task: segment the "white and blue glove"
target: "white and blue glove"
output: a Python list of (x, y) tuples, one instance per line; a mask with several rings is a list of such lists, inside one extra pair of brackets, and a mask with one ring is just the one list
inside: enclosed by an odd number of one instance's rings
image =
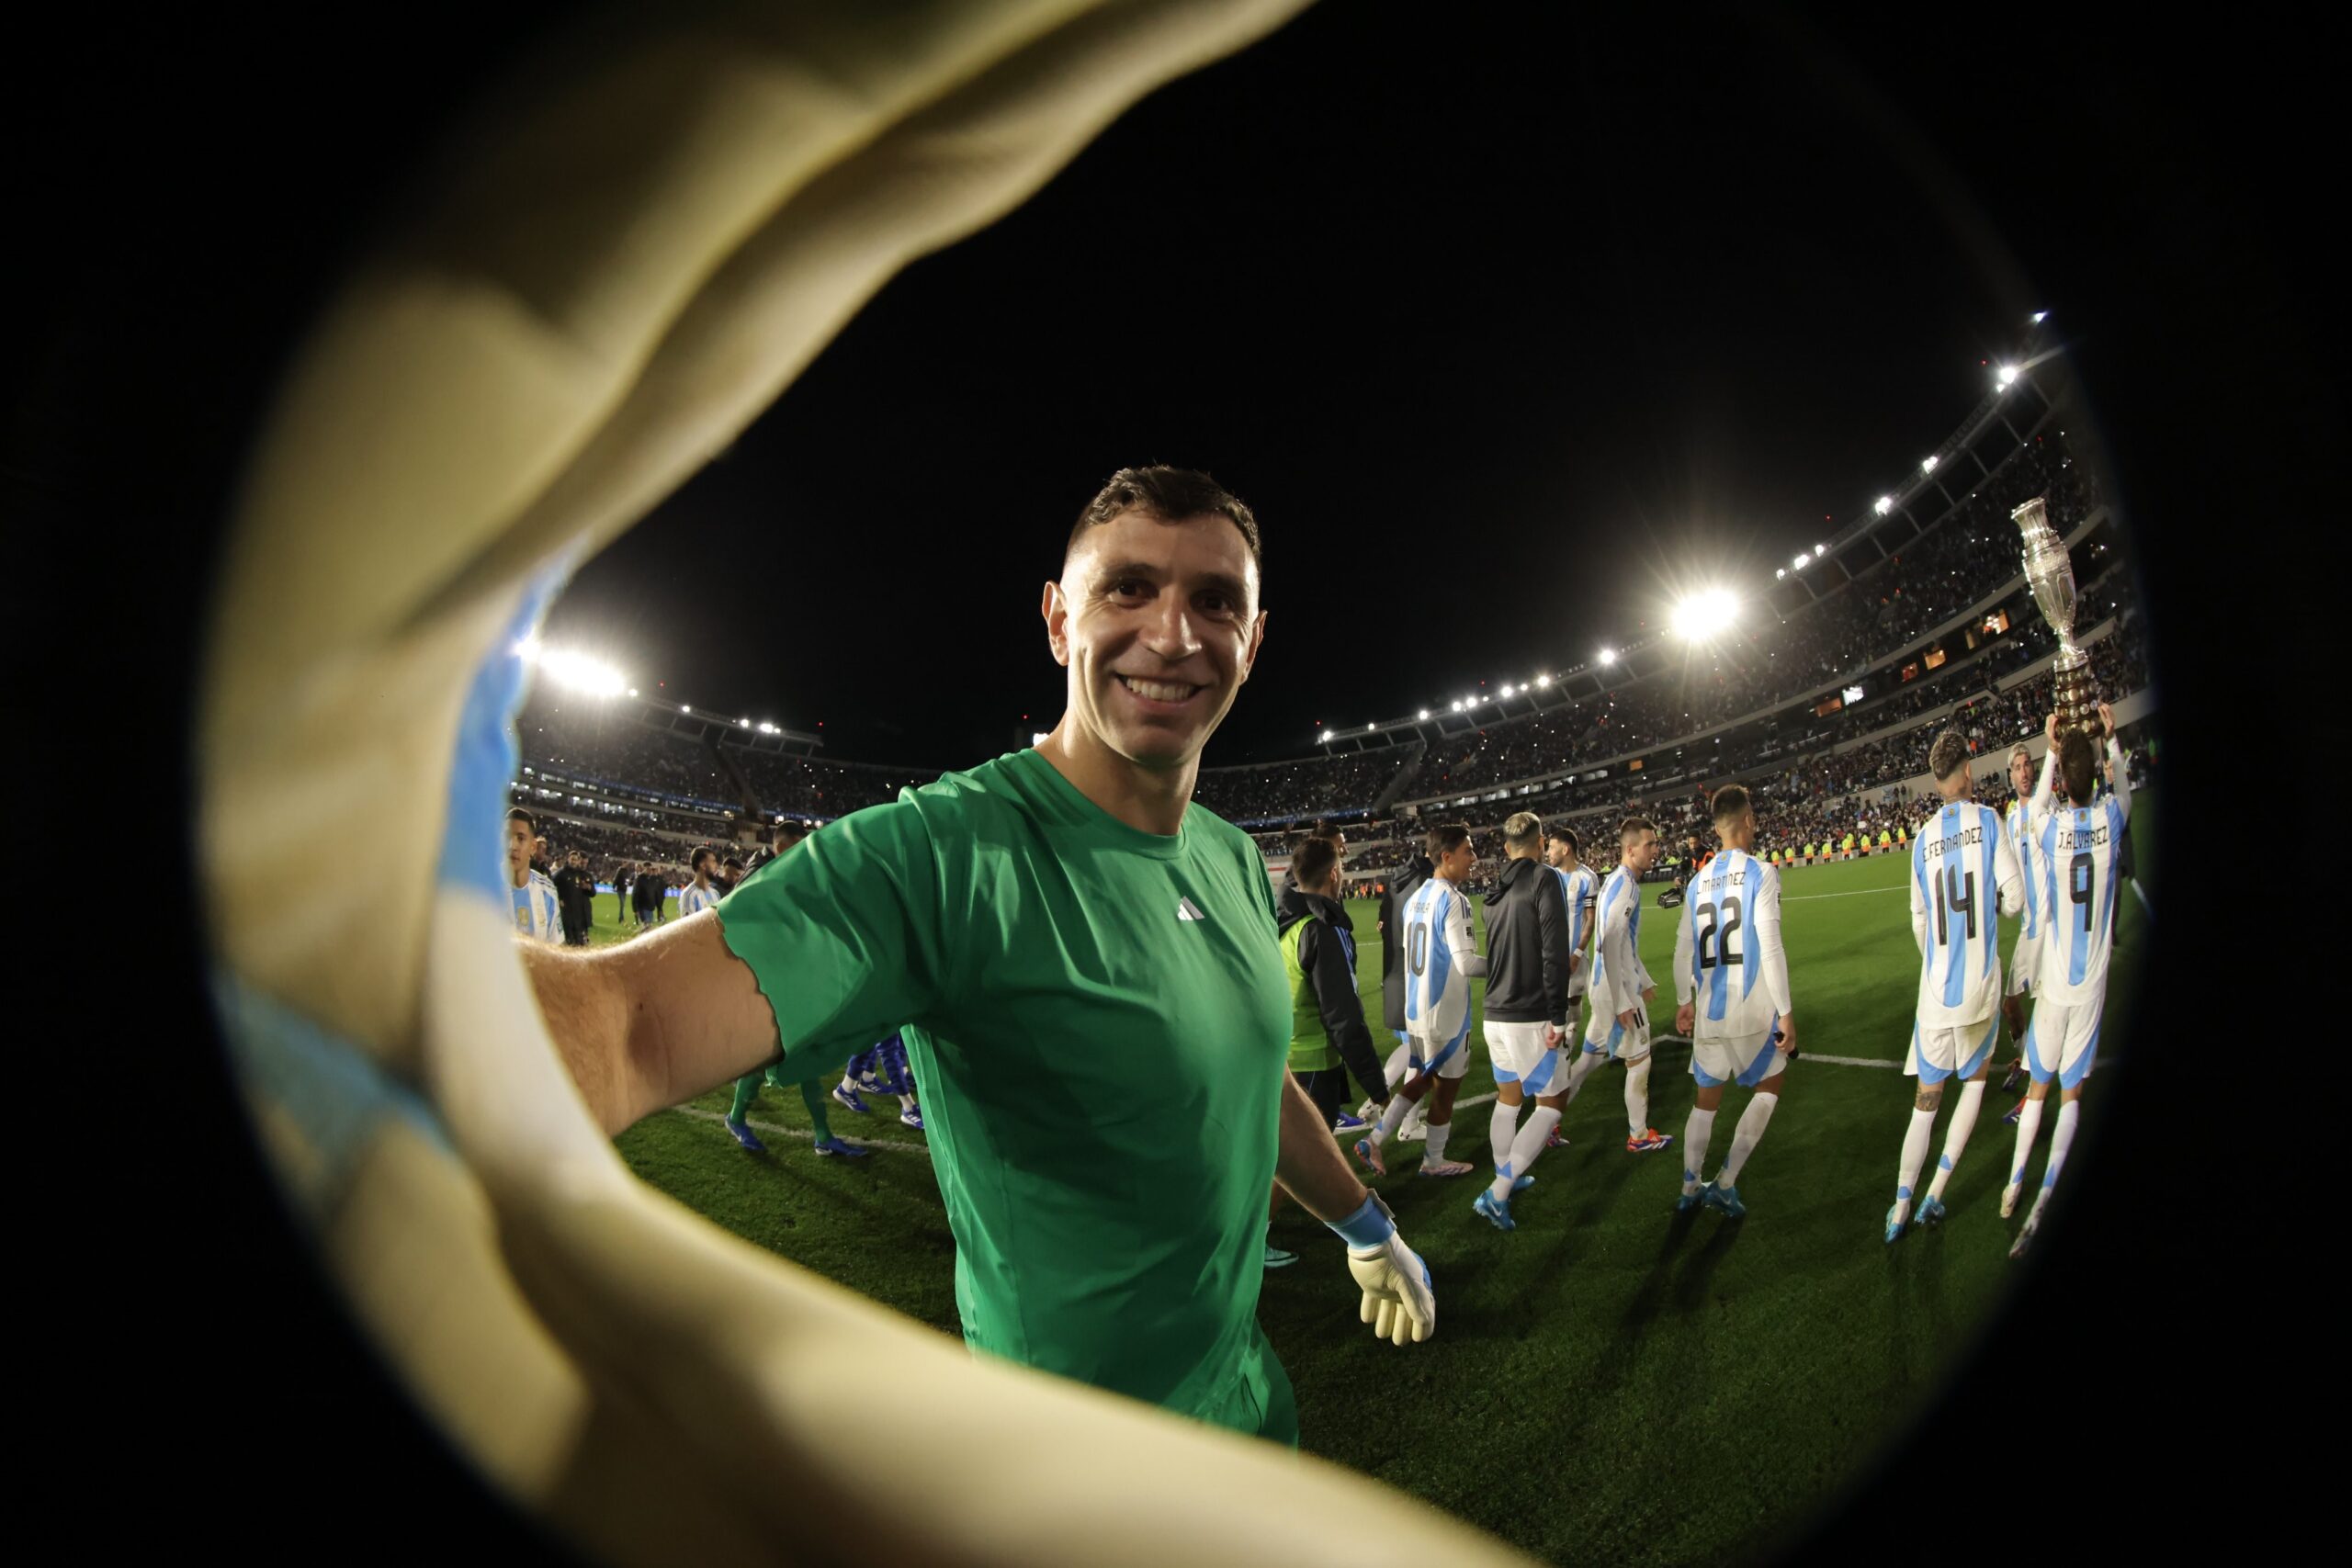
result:
[(1347, 1243), (1350, 1270), (1362, 1290), (1361, 1321), (1374, 1325), (1375, 1336), (1398, 1345), (1427, 1340), (1434, 1333), (1436, 1312), (1433, 1287), (1426, 1263), (1400, 1238), (1391, 1212), (1376, 1194), (1368, 1194), (1363, 1205), (1345, 1219), (1329, 1225)]

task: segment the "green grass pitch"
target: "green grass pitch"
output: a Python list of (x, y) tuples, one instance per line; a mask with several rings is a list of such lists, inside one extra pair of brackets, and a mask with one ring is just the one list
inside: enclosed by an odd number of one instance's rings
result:
[[(1740, 1182), (1747, 1218), (1676, 1217), (1679, 1153), (1626, 1154), (1621, 1071), (1591, 1078), (1563, 1122), (1571, 1146), (1547, 1151), (1514, 1207), (1518, 1230), (1498, 1234), (1470, 1209), (1490, 1166), (1485, 1103), (1458, 1110), (1451, 1151), (1481, 1173), (1447, 1181), (1417, 1177), (1419, 1144), (1398, 1144), (1380, 1189), (1432, 1271), (1442, 1311), (1435, 1338), (1400, 1351), (1363, 1327), (1337, 1240), (1292, 1205), (1273, 1231), (1302, 1260), (1266, 1278), (1260, 1318), (1296, 1384), (1306, 1449), (1430, 1501), (1539, 1556), (1624, 1564), (1713, 1562), (1763, 1547), (1836, 1497), (1929, 1401), (1961, 1350), (1990, 1322), (2014, 1269), (1996, 1201), (2015, 1138), (1996, 1081), (1948, 1195), (1951, 1219), (1887, 1247), (1881, 1239), (1912, 1089), (1900, 1071), (1810, 1061), (1823, 1055), (1899, 1063), (1909, 1038), (1917, 960), (1908, 931), (1905, 858), (1890, 856), (1784, 874), (1784, 926), (1803, 1055), (1791, 1069), (1782, 1103)], [(766, 1157), (743, 1154), (717, 1122), (729, 1100), (718, 1092), (627, 1131), (617, 1146), (640, 1177), (740, 1235), (953, 1334), (952, 1241), (927, 1158), (892, 1114), (833, 1114), (835, 1132), (885, 1145), (863, 1162), (819, 1160), (801, 1134), (769, 1133)], [(2135, 954), (2148, 937), (2145, 910), (2125, 891), (2098, 1077), (2121, 1069)], [(1686, 1046), (1657, 1048), (1650, 1121), (1679, 1136), (1692, 1102)], [(1353, 900), (1363, 990), (1376, 1028), (1381, 978), (1373, 904)], [(1641, 947), (1653, 974), (1668, 975), (1674, 927), (1651, 887)], [(797, 1096), (768, 1089), (752, 1117), (769, 1129), (806, 1127)], [(1747, 1091), (1730, 1090), (1708, 1164), (1720, 1165)], [(1482, 1047), (1460, 1091), (1465, 1102), (1493, 1090)], [(2098, 1089), (2076, 1157), (2096, 1156)], [(2134, 808), (2135, 839), (2152, 842), (2151, 800)], [(597, 940), (618, 940), (601, 898)], [(1656, 1011), (1671, 1027), (1670, 983)], [(1995, 1062), (2015, 1055), (2005, 1031)]]

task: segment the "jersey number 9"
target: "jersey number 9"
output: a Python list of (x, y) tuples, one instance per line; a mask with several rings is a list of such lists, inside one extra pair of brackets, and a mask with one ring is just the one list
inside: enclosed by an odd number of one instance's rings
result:
[(2070, 861), (2070, 897), (2080, 908), (2082, 931), (2087, 933), (2093, 927), (2092, 903), (2095, 875), (2093, 856), (2087, 852), (2076, 852)]

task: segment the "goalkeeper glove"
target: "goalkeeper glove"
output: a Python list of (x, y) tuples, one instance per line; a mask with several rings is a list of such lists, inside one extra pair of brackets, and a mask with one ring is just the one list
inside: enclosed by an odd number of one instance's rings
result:
[(1375, 1336), (1399, 1345), (1429, 1339), (1434, 1332), (1436, 1312), (1432, 1282), (1425, 1262), (1401, 1239), (1388, 1207), (1374, 1192), (1351, 1216), (1329, 1226), (1348, 1243), (1349, 1269), (1362, 1290), (1361, 1321), (1374, 1325)]

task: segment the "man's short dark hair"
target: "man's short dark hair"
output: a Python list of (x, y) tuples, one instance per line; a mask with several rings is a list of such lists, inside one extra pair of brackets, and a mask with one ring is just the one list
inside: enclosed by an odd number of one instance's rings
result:
[(1743, 785), (1733, 784), (1719, 788), (1711, 798), (1710, 807), (1712, 819), (1718, 825), (1736, 820), (1751, 805), (1749, 793)]
[(1645, 817), (1631, 816), (1622, 820), (1619, 826), (1621, 846), (1630, 841), (1639, 833), (1645, 830), (1654, 833), (1657, 830), (1654, 822)]
[(1221, 515), (1232, 522), (1245, 537), (1254, 565), (1262, 576), (1262, 557), (1258, 525), (1250, 509), (1204, 472), (1159, 465), (1122, 469), (1115, 473), (1080, 513), (1066, 544), (1065, 567), (1086, 532), (1136, 509), (1171, 524), (1202, 515)]
[(1292, 858), (1292, 872), (1300, 887), (1319, 886), (1331, 874), (1338, 863), (1338, 852), (1329, 839), (1309, 837), (1303, 841)]
[(2088, 735), (2079, 728), (2066, 730), (2060, 739), (2058, 749), (2059, 770), (2063, 785), (2071, 803), (2077, 806), (2089, 805), (2094, 791), (2097, 770), (2097, 753)]
[(699, 870), (707, 858), (716, 863), (718, 859), (716, 851), (707, 846), (696, 848), (691, 858), (690, 864), (693, 869)]
[(1469, 841), (1471, 834), (1465, 824), (1452, 824), (1433, 828), (1426, 834), (1425, 852), (1429, 859), (1434, 863)]
[(1966, 739), (1957, 729), (1948, 728), (1938, 735), (1931, 747), (1928, 759), (1930, 773), (1939, 782), (1967, 767), (1970, 757)]
[(796, 842), (805, 838), (808, 832), (807, 825), (792, 820), (783, 820), (775, 824), (772, 834), (772, 840), (787, 840)]
[(519, 821), (526, 825), (527, 830), (536, 838), (537, 834), (536, 820), (532, 813), (518, 806), (510, 808), (505, 818), (508, 823)]
[(1548, 829), (1548, 837), (1566, 844), (1574, 853), (1581, 857), (1580, 841), (1575, 831), (1565, 824), (1558, 824)]

